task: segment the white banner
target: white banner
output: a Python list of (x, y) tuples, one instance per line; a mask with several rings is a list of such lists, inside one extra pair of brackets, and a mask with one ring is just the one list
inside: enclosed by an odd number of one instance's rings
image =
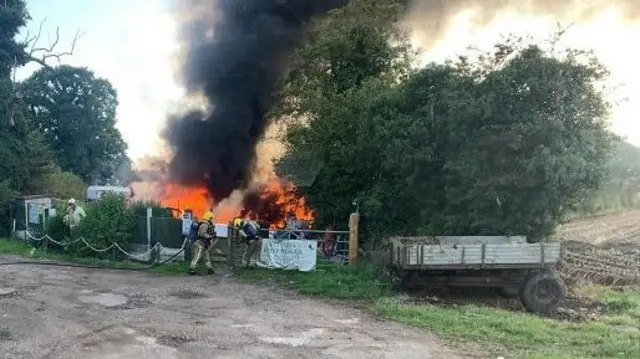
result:
[(297, 270), (305, 272), (314, 271), (316, 267), (317, 253), (317, 242), (309, 240), (292, 240), (263, 238), (262, 245), (258, 266), (272, 269), (276, 268), (288, 270)]

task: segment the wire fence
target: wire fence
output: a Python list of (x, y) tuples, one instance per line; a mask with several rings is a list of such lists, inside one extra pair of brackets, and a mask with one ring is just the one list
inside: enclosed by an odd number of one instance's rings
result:
[[(82, 236), (72, 240), (56, 240), (47, 234), (39, 235), (25, 230), (25, 239), (46, 248), (48, 243), (55, 245), (60, 248), (67, 249), (74, 245), (81, 244), (81, 248), (75, 248), (75, 251), (88, 250), (100, 256), (112, 251), (114, 258), (124, 259), (147, 262), (152, 261), (160, 261), (162, 257), (170, 256), (182, 250), (186, 253), (184, 257), (176, 260), (186, 260), (191, 248), (191, 243), (186, 237), (180, 237), (184, 240), (179, 248), (175, 248), (173, 239), (170, 247), (164, 246), (160, 240), (152, 240), (149, 249), (144, 252), (130, 252), (117, 242), (101, 248), (94, 245)], [(348, 263), (349, 242), (349, 231), (291, 230), (263, 230), (262, 237), (279, 241), (298, 240), (315, 241), (317, 245), (317, 266), (321, 267), (338, 263), (344, 264)], [(222, 237), (217, 243), (214, 255), (223, 256), (227, 263), (234, 267), (240, 264), (246, 245), (237, 235), (236, 231), (230, 228), (226, 242)], [(141, 243), (131, 242), (135, 246)]]
[(138, 261), (146, 261), (159, 260), (164, 255), (171, 255), (178, 251), (186, 249), (189, 243), (187, 239), (184, 239), (181, 247), (177, 249), (164, 247), (161, 242), (156, 242), (150, 249), (143, 253), (130, 253), (117, 243), (113, 243), (106, 247), (102, 248), (97, 248), (87, 241), (83, 236), (69, 241), (58, 241), (46, 234), (38, 238), (26, 230), (26, 239), (33, 242), (45, 244), (48, 243), (52, 243), (62, 248), (67, 248), (77, 243), (80, 243), (85, 246), (81, 249), (88, 249), (95, 253), (100, 254), (106, 253), (111, 251), (120, 253), (128, 259), (132, 259)]

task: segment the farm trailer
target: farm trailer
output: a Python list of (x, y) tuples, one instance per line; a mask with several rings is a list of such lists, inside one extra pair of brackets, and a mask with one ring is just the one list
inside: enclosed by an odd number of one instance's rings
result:
[(391, 272), (393, 278), (406, 286), (411, 286), (419, 283), (433, 286), (456, 287), (497, 287), (504, 296), (519, 298), (527, 310), (541, 314), (553, 312), (566, 295), (566, 287), (561, 278), (556, 275), (554, 269), (561, 260), (561, 246), (560, 242), (538, 243), (527, 243), (526, 238), (521, 236), (513, 237), (481, 236), (435, 237), (397, 237), (391, 239)]

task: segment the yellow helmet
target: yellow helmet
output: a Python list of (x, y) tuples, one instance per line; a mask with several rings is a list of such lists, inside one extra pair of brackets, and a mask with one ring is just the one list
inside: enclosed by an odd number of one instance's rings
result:
[(211, 221), (214, 217), (213, 213), (209, 211), (208, 211), (203, 215), (202, 219), (205, 221)]
[(240, 227), (242, 222), (242, 219), (240, 218), (235, 218), (233, 221), (232, 225), (235, 227)]

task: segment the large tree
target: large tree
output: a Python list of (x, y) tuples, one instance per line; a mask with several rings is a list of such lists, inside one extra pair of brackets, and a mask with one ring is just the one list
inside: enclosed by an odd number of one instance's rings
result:
[[(342, 31), (327, 32), (322, 38), (312, 36), (306, 46), (299, 51), (290, 77), (284, 85), (284, 102), (296, 110), (288, 112), (301, 121), (291, 123), (287, 134), (288, 152), (278, 165), (279, 172), (294, 179), (305, 176), (308, 182), (299, 189), (318, 213), (318, 222), (344, 222), (354, 199), (358, 199), (366, 232), (373, 235), (396, 234), (466, 235), (491, 234), (525, 234), (535, 240), (549, 235), (566, 212), (574, 208), (604, 182), (614, 137), (608, 131), (608, 105), (595, 85), (607, 75), (596, 59), (586, 53), (572, 51), (559, 55), (512, 40), (499, 44), (493, 52), (441, 65), (433, 64), (413, 73), (408, 66), (411, 54), (400, 38), (391, 36), (398, 31), (391, 11), (378, 12), (395, 1), (358, 0), (314, 26), (321, 29), (324, 23)], [(372, 21), (352, 21), (347, 14), (360, 6)], [(386, 64), (379, 67), (367, 64)]]
[[(0, 3), (0, 119), (0, 183), (13, 191), (28, 191), (30, 182), (44, 173), (50, 165), (50, 157), (39, 133), (32, 128), (25, 119), (24, 103), (16, 100), (17, 86), (12, 77), (15, 68), (24, 65), (30, 61), (30, 52), (26, 50), (31, 41), (20, 42), (15, 39), (21, 28), (25, 26), (30, 17), (27, 11), (25, 2), (21, 0), (8, 0)], [(6, 194), (11, 191), (2, 191)]]
[[(409, 75), (414, 57), (406, 31), (396, 25), (403, 16), (404, 10), (395, 0), (353, 0), (346, 6), (331, 12), (329, 16), (315, 21), (310, 29), (307, 41), (293, 56), (289, 73), (282, 85), (280, 95), (281, 103), (274, 115), (292, 119), (285, 140), (289, 145), (287, 156), (278, 162), (278, 173), (294, 181), (318, 211), (317, 223), (341, 223), (352, 208), (352, 202), (360, 190), (368, 187), (368, 181), (373, 170), (367, 166), (375, 164), (369, 160), (369, 155), (373, 155), (369, 142), (356, 144), (353, 134), (361, 129), (356, 121), (342, 121), (343, 117), (357, 118), (353, 111), (361, 112), (359, 105), (346, 99), (367, 96), (363, 93), (353, 94), (353, 90), (361, 87), (372, 79), (376, 79), (377, 89), (384, 93), (386, 89)], [(354, 166), (349, 162), (355, 158), (362, 158), (361, 166)], [(337, 176), (347, 181), (340, 185), (332, 182)], [(345, 156), (345, 151), (350, 151), (351, 157)]]
[(303, 117), (317, 110), (318, 101), (330, 102), (333, 96), (340, 95), (360, 86), (369, 79), (373, 77), (392, 83), (399, 81), (409, 74), (414, 57), (407, 31), (396, 25), (403, 17), (404, 9), (397, 0), (352, 0), (345, 6), (330, 12), (329, 16), (320, 18), (314, 21), (308, 33), (307, 41), (296, 52), (292, 58), (289, 73), (281, 87), (280, 97), (282, 101), (281, 105), (276, 107), (276, 114), (280, 115), (284, 114)]
[(20, 102), (16, 100), (16, 87), (12, 75), (15, 68), (28, 62), (28, 55), (25, 50), (26, 45), (15, 40), (16, 36), (29, 19), (24, 0), (8, 0), (0, 2), (0, 236), (8, 234), (9, 224), (8, 216), (10, 203), (18, 193), (28, 191), (30, 182), (45, 173), (50, 163), (48, 153), (39, 134), (31, 128), (24, 119), (24, 112)]
[(87, 69), (63, 65), (53, 68), (42, 68), (25, 81), (23, 85), (24, 98), (35, 126), (44, 134), (48, 144), (55, 153), (56, 163), (64, 170), (77, 174), (86, 181), (100, 183), (112, 181), (129, 162), (125, 152), (126, 144), (116, 126), (116, 110), (118, 103), (116, 91), (108, 80), (96, 77), (93, 72)]

